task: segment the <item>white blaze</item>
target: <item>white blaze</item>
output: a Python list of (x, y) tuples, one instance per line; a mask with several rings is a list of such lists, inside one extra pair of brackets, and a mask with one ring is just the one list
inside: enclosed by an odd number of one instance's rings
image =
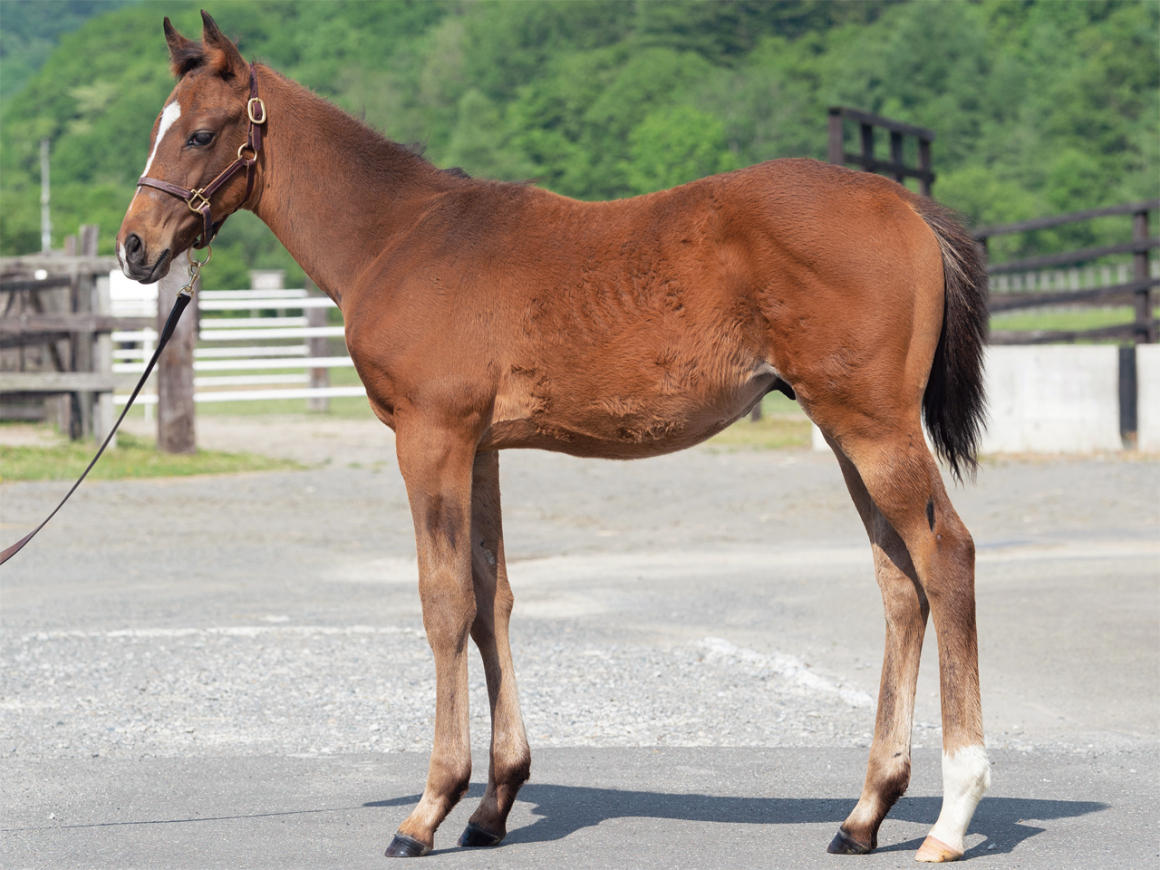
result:
[[(163, 108), (153, 148), (141, 176), (147, 176), (161, 144), (168, 132), (181, 115), (181, 108), (178, 102), (174, 101)], [(118, 241), (117, 250), (118, 260), (124, 273), (128, 276), (124, 247)], [(129, 208), (130, 210), (141, 188), (135, 190), (134, 196), (130, 203)]]
[(165, 106), (162, 113), (154, 146), (143, 171), (141, 175), (148, 175), (151, 166), (158, 152), (159, 147), (169, 130), (180, 116), (181, 108), (179, 102), (175, 101)]
[[(175, 101), (164, 107), (161, 116), (156, 137), (152, 151), (142, 172), (141, 176), (147, 176), (161, 144), (168, 132), (181, 115), (181, 108), (179, 102)], [(139, 191), (139, 187), (133, 196), (134, 201)], [(133, 206), (131, 201), (130, 208)]]

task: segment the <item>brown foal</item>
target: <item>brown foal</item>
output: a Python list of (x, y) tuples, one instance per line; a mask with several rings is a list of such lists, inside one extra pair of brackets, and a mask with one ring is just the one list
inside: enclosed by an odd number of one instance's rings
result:
[(425, 790), (386, 854), (421, 855), (433, 846), (435, 830), (467, 789), (470, 773), (467, 650), (470, 635), (483, 659), (493, 721), (487, 790), (460, 841), (463, 845), (497, 845), (530, 762), (507, 636), (513, 599), (505, 567), (498, 475), (499, 448), (536, 447), (593, 457), (646, 457), (694, 445), (731, 424), (774, 388), (795, 397), (832, 446), (869, 537), (886, 614), (886, 644), (874, 737), (862, 796), (828, 848), (857, 854), (874, 849), (880, 822), (908, 785), (915, 685), (928, 612), (937, 630), (942, 701), (944, 798), (942, 812), (916, 857), (937, 862), (962, 856), (964, 832), (990, 779), (982, 732), (975, 623), (973, 542), (948, 497), (922, 428), (956, 475), (973, 467), (983, 408), (981, 365), (986, 319), (986, 279), (972, 240), (941, 208), (886, 179), (807, 160), (779, 160), (619, 202), (579, 202), (527, 185), (482, 181), (436, 168), (263, 65), (250, 66), (205, 13), (202, 42), (189, 41), (164, 22), (176, 84), (155, 125), (147, 168), (118, 235), (118, 254), (127, 276), (146, 282), (165, 274), (174, 255), (209, 242), (227, 215), (243, 207), (257, 213), (344, 314), (347, 344), (376, 415), (397, 432), (397, 454), (413, 514), (424, 624), (437, 666), (435, 736)]

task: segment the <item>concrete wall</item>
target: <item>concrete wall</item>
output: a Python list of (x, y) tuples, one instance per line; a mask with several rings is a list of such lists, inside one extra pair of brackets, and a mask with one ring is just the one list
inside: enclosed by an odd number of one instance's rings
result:
[(982, 444), (983, 453), (1024, 452), (1080, 452), (1121, 449), (1118, 390), (1119, 378), (1118, 348), (1114, 346), (1041, 345), (1037, 346), (992, 346), (987, 349), (986, 371), (989, 412), (988, 425)]

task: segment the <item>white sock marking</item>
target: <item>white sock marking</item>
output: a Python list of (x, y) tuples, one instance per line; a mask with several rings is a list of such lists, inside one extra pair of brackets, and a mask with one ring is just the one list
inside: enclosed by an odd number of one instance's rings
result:
[(990, 767), (983, 745), (972, 745), (960, 749), (952, 754), (943, 753), (942, 760), (944, 796), (940, 816), (929, 834), (960, 852), (964, 851), (964, 835), (977, 805), (990, 784)]

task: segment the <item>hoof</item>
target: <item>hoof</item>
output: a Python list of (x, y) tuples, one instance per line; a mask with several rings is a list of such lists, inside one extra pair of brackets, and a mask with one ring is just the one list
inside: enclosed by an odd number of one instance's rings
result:
[(430, 847), (406, 835), (396, 834), (385, 853), (386, 857), (420, 857), (430, 852)]
[(868, 845), (860, 843), (848, 835), (841, 827), (827, 848), (827, 852), (831, 854), (867, 854), (873, 851), (874, 845), (872, 844)]
[(458, 841), (459, 845), (463, 847), (490, 847), (499, 845), (504, 836), (494, 834), (469, 822)]
[(963, 857), (963, 852), (953, 848), (940, 840), (932, 836), (927, 836), (915, 856), (915, 860), (920, 862), (937, 863), (955, 861)]

